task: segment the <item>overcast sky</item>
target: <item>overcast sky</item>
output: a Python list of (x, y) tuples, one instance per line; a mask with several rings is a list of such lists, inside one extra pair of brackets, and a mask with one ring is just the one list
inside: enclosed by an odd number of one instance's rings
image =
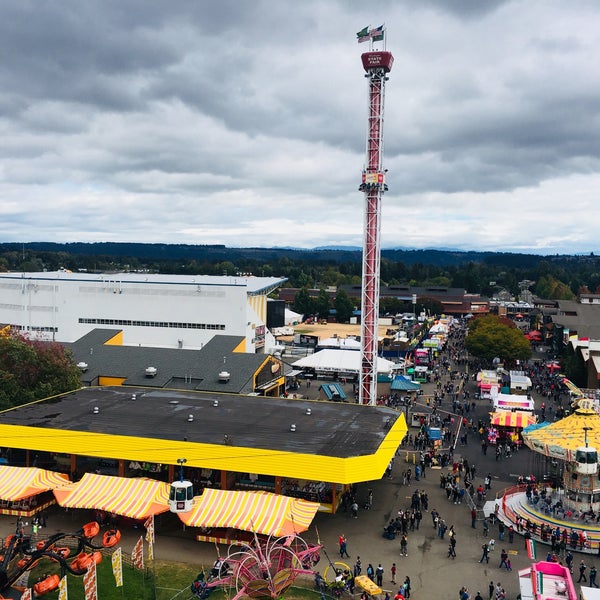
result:
[(380, 0), (376, 2), (333, 0), (196, 1), (108, 0), (2, 0), (0, 7), (0, 241), (114, 241), (219, 244), (231, 246), (362, 246), (364, 197), (358, 190), (365, 156), (368, 85), (359, 57), (370, 45), (356, 43), (357, 30), (386, 23), (386, 45), (396, 59), (386, 88), (384, 165), (389, 171), (382, 207), (382, 247), (437, 247), (542, 253), (584, 253), (600, 251), (600, 5), (596, 0)]

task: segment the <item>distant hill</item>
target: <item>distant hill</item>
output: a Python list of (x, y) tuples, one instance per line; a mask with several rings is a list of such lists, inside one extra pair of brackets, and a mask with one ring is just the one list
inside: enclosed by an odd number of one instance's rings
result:
[[(223, 245), (156, 244), (110, 242), (88, 243), (78, 242), (72, 243), (31, 242), (27, 243), (0, 243), (0, 253), (24, 251), (62, 253), (84, 256), (131, 257), (143, 260), (194, 260), (201, 262), (235, 261), (241, 259), (253, 259), (267, 262), (282, 258), (331, 263), (360, 262), (362, 258), (361, 248), (340, 246), (318, 247), (313, 249), (291, 248), (230, 248)], [(382, 249), (382, 257), (409, 265), (418, 264), (441, 266), (459, 266), (469, 262), (518, 266), (523, 268), (534, 267), (541, 261), (549, 258), (537, 255), (523, 254), (431, 249), (395, 249)]]

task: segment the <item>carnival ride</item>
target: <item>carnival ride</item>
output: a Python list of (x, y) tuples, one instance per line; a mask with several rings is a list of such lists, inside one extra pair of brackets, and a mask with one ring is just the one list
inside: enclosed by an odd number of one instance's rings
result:
[[(379, 311), (380, 265), (380, 225), (382, 195), (388, 188), (385, 180), (387, 169), (383, 169), (383, 135), (385, 88), (394, 60), (391, 52), (385, 51), (371, 51), (361, 54), (361, 59), (369, 84), (369, 108), (367, 138), (366, 165), (362, 173), (362, 181), (358, 189), (364, 193), (364, 227), (362, 281), (361, 320), (361, 369), (359, 383), (359, 403), (375, 405), (377, 397), (377, 361), (378, 341), (377, 330)], [(385, 41), (385, 35), (383, 27), (377, 36), (369, 35), (370, 40)]]
[(553, 423), (534, 424), (524, 429), (522, 434), (524, 443), (553, 471), (538, 482), (534, 481), (523, 482), (504, 491), (498, 500), (499, 508), (498, 517), (507, 524), (511, 524), (517, 527), (526, 525), (526, 532), (528, 536), (548, 544), (552, 542), (551, 532), (560, 531), (561, 538), (572, 548), (582, 552), (595, 553), (600, 549), (600, 476), (597, 450), (600, 446), (600, 416), (593, 407), (593, 401), (588, 398), (579, 398), (574, 404), (574, 409), (571, 414)]
[(522, 600), (554, 600), (558, 598), (562, 598), (566, 600), (577, 600), (578, 596), (574, 586), (570, 571), (567, 567), (555, 562), (540, 561), (525, 569), (519, 571), (519, 582)]
[(277, 599), (290, 587), (300, 574), (315, 575), (314, 566), (319, 562), (322, 545), (311, 545), (295, 534), (281, 537), (265, 537), (254, 534), (253, 543), (240, 546), (231, 546), (226, 556), (218, 558), (211, 574), (207, 579), (199, 575), (196, 595), (202, 598), (207, 597), (211, 590), (217, 587), (222, 587), (236, 590), (231, 600), (237, 600), (244, 596), (261, 599)]
[(104, 532), (99, 545), (92, 541), (100, 532), (100, 525), (94, 521), (84, 525), (80, 530), (70, 533), (59, 532), (35, 543), (29, 536), (13, 534), (6, 538), (0, 555), (0, 594), (10, 589), (24, 574), (37, 566), (42, 560), (47, 559), (60, 565), (60, 574), (45, 575), (32, 586), (34, 593), (38, 596), (55, 590), (59, 585), (61, 579), (68, 573), (79, 576), (84, 575), (92, 563), (99, 564), (102, 559), (101, 549), (113, 547), (120, 541), (121, 535), (119, 530), (113, 529)]

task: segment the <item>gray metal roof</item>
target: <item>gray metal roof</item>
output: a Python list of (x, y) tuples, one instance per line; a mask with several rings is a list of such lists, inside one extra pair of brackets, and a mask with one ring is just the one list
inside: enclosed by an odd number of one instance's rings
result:
[[(124, 384), (155, 387), (166, 387), (204, 391), (216, 391), (240, 394), (253, 392), (253, 376), (265, 359), (266, 355), (232, 352), (245, 339), (240, 336), (215, 335), (202, 349), (172, 349), (134, 346), (106, 345), (107, 341), (118, 333), (118, 329), (95, 329), (75, 342), (63, 345), (72, 351), (75, 363), (87, 363), (87, 370), (81, 374), (84, 385), (97, 385), (99, 377), (125, 378)], [(226, 371), (231, 375), (227, 382), (219, 380), (220, 371)], [(145, 375), (148, 367), (156, 367), (156, 374), (153, 378)]]
[(559, 313), (569, 313), (567, 314), (552, 314), (552, 321), (557, 324), (569, 329), (572, 332), (576, 332), (580, 337), (584, 336), (593, 339), (600, 339), (600, 304), (582, 304), (576, 301), (564, 300), (557, 301)]
[(199, 286), (203, 285), (212, 286), (228, 286), (245, 287), (249, 293), (264, 292), (273, 289), (284, 283), (288, 279), (278, 277), (226, 276), (167, 274), (158, 274), (123, 272), (113, 273), (77, 273), (66, 270), (56, 271), (22, 273), (18, 272), (0, 273), (0, 278), (26, 280), (54, 280), (77, 281), (106, 281), (135, 284), (173, 284)]

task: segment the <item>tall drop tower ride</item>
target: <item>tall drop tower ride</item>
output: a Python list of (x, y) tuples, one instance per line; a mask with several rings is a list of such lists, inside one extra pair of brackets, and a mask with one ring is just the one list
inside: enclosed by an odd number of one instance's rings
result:
[(370, 51), (362, 54), (362, 64), (369, 82), (369, 109), (366, 148), (366, 165), (362, 174), (362, 181), (359, 190), (364, 192), (365, 207), (362, 275), (361, 332), (361, 368), (359, 390), (359, 403), (376, 405), (377, 393), (377, 358), (379, 298), (380, 284), (380, 224), (382, 195), (387, 189), (383, 167), (383, 134), (385, 87), (393, 62), (392, 53), (385, 51)]

